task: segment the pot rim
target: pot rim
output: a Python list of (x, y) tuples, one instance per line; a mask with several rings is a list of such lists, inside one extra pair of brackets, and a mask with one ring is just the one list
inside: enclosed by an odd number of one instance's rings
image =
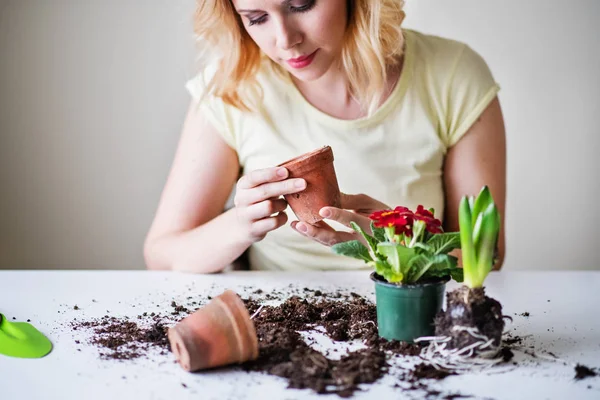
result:
[(379, 285), (386, 286), (391, 288), (400, 289), (412, 289), (423, 288), (429, 286), (436, 286), (440, 285), (445, 284), (451, 280), (451, 277), (449, 276), (442, 278), (437, 278), (436, 280), (423, 283), (400, 284), (400, 285), (392, 283), (385, 281), (383, 277), (378, 275), (374, 270), (369, 276), (372, 281)]
[(316, 157), (323, 156), (325, 161), (330, 161), (328, 160), (330, 157), (333, 162), (333, 155), (332, 150), (330, 146), (326, 145), (326, 146), (321, 147), (312, 151), (300, 155), (283, 162), (278, 165), (278, 167), (289, 165), (292, 164), (296, 165), (305, 161)]

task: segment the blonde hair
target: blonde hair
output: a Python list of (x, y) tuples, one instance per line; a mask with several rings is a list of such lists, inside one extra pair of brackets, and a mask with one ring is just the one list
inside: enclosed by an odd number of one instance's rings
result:
[[(348, 0), (348, 23), (340, 60), (340, 65), (349, 80), (351, 94), (368, 113), (372, 114), (378, 107), (386, 87), (388, 67), (398, 64), (403, 51), (404, 39), (402, 34), (401, 25), (405, 17), (403, 0)], [(218, 52), (225, 49), (219, 58), (219, 67), (207, 87), (207, 92), (221, 98), (225, 103), (245, 111), (257, 110), (262, 91), (256, 79), (263, 57), (259, 48), (247, 33), (239, 16), (229, 0), (199, 0), (194, 17), (194, 31), (199, 41), (209, 46), (207, 52)], [(270, 61), (272, 69), (281, 74), (285, 74), (285, 70), (275, 62)]]

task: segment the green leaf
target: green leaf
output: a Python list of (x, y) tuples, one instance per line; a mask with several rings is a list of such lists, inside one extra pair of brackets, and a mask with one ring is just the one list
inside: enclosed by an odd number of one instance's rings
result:
[(409, 268), (407, 272), (407, 276), (405, 280), (408, 283), (413, 283), (417, 281), (426, 271), (431, 265), (431, 261), (429, 257), (423, 253), (412, 258), (409, 263)]
[(373, 268), (374, 266), (375, 271), (378, 275), (383, 276), (387, 272), (385, 271), (391, 270), (391, 267), (386, 261), (376, 260), (370, 263), (369, 263)]
[(391, 283), (398, 283), (403, 282), (404, 275), (401, 273), (396, 273), (390, 269), (385, 271), (383, 275), (384, 279)]
[(461, 199), (459, 207), (459, 215), (460, 237), (462, 251), (464, 275), (464, 283), (470, 288), (474, 288), (477, 280), (477, 260), (473, 240), (473, 236), (471, 208), (469, 201), (469, 197), (465, 196)]
[(444, 258), (440, 258), (440, 262), (435, 265), (433, 269), (450, 269), (457, 268), (458, 261), (457, 257), (446, 254), (441, 254), (443, 255), (437, 255), (442, 257)]
[(472, 226), (474, 227), (481, 213), (488, 208), (490, 204), (493, 204), (493, 199), (490, 191), (487, 185), (483, 186), (475, 200), (473, 206), (471, 207), (472, 213)]
[(482, 214), (482, 225), (481, 240), (476, 249), (477, 253), (477, 267), (479, 274), (480, 284), (482, 285), (485, 278), (489, 273), (493, 266), (493, 258), (494, 252), (497, 242), (499, 228), (497, 210), (493, 202)]
[(373, 235), (378, 242), (382, 242), (386, 241), (385, 229), (376, 227), (375, 228), (374, 221), (371, 221), (371, 229), (373, 233)]
[(422, 242), (422, 237), (424, 232), (426, 232), (426, 222), (419, 220), (415, 220), (413, 223), (413, 236), (411, 240), (411, 247), (415, 245), (413, 243)]
[(402, 282), (404, 277), (401, 273), (397, 273), (393, 271), (391, 265), (385, 261), (379, 260), (375, 260), (377, 261), (368, 263), (370, 266), (374, 267), (376, 273), (381, 276), (387, 281), (391, 283), (395, 283)]
[(344, 242), (336, 244), (331, 247), (334, 253), (345, 256), (351, 257), (362, 260), (366, 262), (374, 261), (373, 260), (367, 248), (361, 242), (357, 240), (352, 241)]
[(431, 252), (434, 254), (446, 254), (451, 251), (457, 248), (461, 248), (460, 232), (447, 232), (449, 233), (436, 234), (432, 236), (426, 244), (432, 248)]
[(406, 275), (409, 267), (409, 262), (415, 254), (415, 250), (412, 248), (408, 248), (399, 244), (385, 242), (377, 244), (377, 251), (381, 254), (386, 257), (386, 259), (392, 267), (393, 271), (397, 274)]
[(433, 247), (427, 244), (419, 242), (418, 242), (414, 244), (413, 248), (422, 250), (426, 253), (432, 255), (434, 254), (434, 250)]
[(483, 215), (484, 214), (480, 213), (477, 218), (477, 219), (474, 224), (473, 231), (473, 238), (474, 248), (477, 249), (481, 238), (482, 225), (483, 219)]
[(446, 277), (450, 276), (458, 282), (463, 282), (463, 270), (457, 266), (457, 258), (450, 255), (445, 254), (443, 255), (437, 255), (440, 257), (440, 261), (431, 266), (421, 279), (428, 279), (436, 277)]
[(459, 282), (459, 283), (464, 281), (464, 276), (463, 269), (461, 268), (454, 268), (450, 270), (450, 274), (452, 278), (453, 279), (457, 282)]
[(363, 236), (369, 247), (372, 252), (373, 259), (377, 251), (377, 247), (378, 241), (372, 236), (366, 233), (359, 225), (354, 222), (351, 222), (351, 227), (357, 232)]
[[(434, 272), (450, 268), (451, 267), (447, 260), (448, 256), (444, 254), (429, 256), (422, 254), (412, 258), (409, 264), (410, 267), (408, 276), (411, 283), (428, 276), (440, 276)], [(449, 273), (445, 274), (449, 276)]]
[(423, 242), (426, 243), (435, 235), (428, 231), (425, 231), (423, 235)]

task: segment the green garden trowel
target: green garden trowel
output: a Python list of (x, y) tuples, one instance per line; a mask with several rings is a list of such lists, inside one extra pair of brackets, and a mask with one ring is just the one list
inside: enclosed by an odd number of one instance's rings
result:
[(52, 343), (39, 331), (29, 323), (21, 322), (9, 322), (0, 312), (0, 354), (13, 357), (26, 358), (41, 358), (48, 354), (52, 349)]

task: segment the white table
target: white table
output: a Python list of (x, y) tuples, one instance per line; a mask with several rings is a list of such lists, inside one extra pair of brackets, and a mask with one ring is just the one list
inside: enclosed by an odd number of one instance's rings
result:
[[(52, 353), (43, 359), (27, 360), (0, 356), (0, 397), (7, 399), (104, 399), (121, 398), (167, 399), (180, 398), (207, 399), (324, 398), (308, 390), (287, 389), (285, 379), (257, 373), (246, 373), (237, 367), (196, 374), (185, 373), (174, 361), (171, 354), (123, 362), (98, 359), (98, 348), (74, 344), (77, 339), (85, 340), (84, 332), (73, 332), (68, 324), (73, 318), (84, 319), (104, 316), (109, 309), (111, 315), (134, 317), (147, 309), (164, 312), (169, 311), (171, 300), (184, 304), (189, 295), (216, 295), (226, 288), (232, 288), (243, 296), (259, 288), (266, 292), (273, 289), (290, 290), (290, 283), (293, 287), (329, 290), (340, 288), (373, 298), (373, 288), (367, 272), (289, 273), (238, 272), (216, 275), (190, 275), (167, 272), (125, 271), (0, 271), (0, 312), (23, 322), (28, 319), (51, 339), (54, 345)], [(549, 361), (517, 352), (515, 359), (520, 365), (503, 373), (481, 372), (449, 377), (433, 386), (445, 393), (458, 392), (480, 398), (507, 399), (600, 399), (600, 377), (574, 381), (574, 362), (600, 368), (600, 272), (504, 272), (491, 274), (486, 282), (488, 294), (502, 302), (505, 314), (515, 318), (507, 327), (514, 335), (527, 336), (526, 342), (539, 355), (551, 352), (566, 362)], [(393, 386), (399, 379), (391, 374), (355, 394), (355, 398), (419, 398), (418, 392), (405, 392)], [(531, 317), (519, 316), (527, 310)], [(456, 288), (456, 283), (450, 283), (448, 289)]]

